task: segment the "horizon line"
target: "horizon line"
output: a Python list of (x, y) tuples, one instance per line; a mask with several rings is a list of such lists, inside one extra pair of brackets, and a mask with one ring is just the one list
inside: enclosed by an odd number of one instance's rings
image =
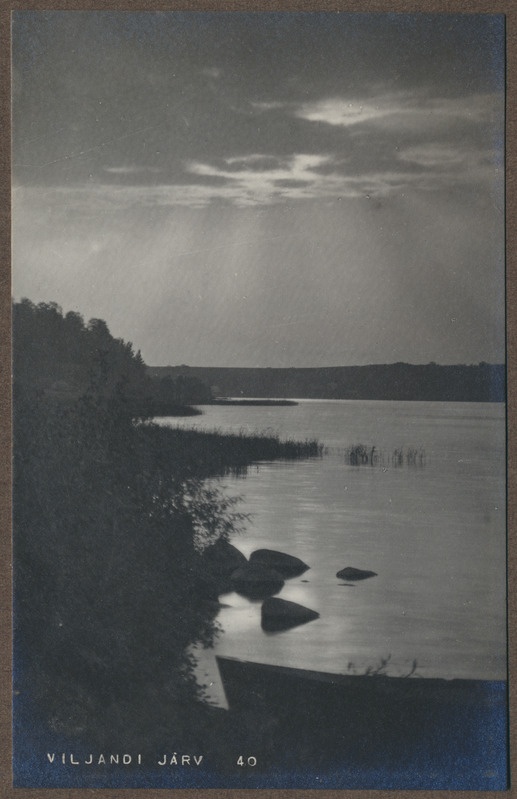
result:
[(443, 368), (462, 367), (474, 367), (487, 366), (506, 367), (507, 363), (506, 358), (502, 361), (482, 361), (466, 363), (465, 362), (443, 363), (439, 363), (434, 361), (415, 363), (407, 361), (397, 361), (377, 363), (357, 364), (344, 364), (309, 366), (204, 366), (186, 364), (177, 364), (157, 365), (145, 364), (146, 368), (158, 369), (221, 369), (278, 370), (301, 370), (324, 369), (370, 368), (392, 366), (429, 367), (431, 366)]

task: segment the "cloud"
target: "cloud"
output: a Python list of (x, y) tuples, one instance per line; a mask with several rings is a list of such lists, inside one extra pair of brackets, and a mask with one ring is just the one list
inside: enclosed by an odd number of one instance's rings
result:
[(266, 172), (277, 169), (284, 169), (289, 168), (290, 157), (284, 157), (271, 155), (267, 155), (255, 153), (243, 156), (225, 158), (224, 162), (231, 171), (239, 171), (245, 169), (250, 169), (259, 172)]
[(336, 97), (300, 104), (294, 110), (294, 115), (307, 121), (348, 128), (361, 125), (376, 127), (385, 130), (414, 131), (440, 128), (450, 130), (451, 126), (463, 123), (473, 127), (490, 120), (494, 113), (502, 111), (503, 98), (498, 94), (480, 94), (461, 97), (430, 97), (420, 93), (401, 93), (397, 94), (380, 94), (376, 97), (363, 99)]
[[(82, 183), (67, 186), (19, 188), (20, 198), (40, 192), (39, 202), (56, 208), (65, 207), (80, 214), (114, 213), (136, 207), (149, 208), (181, 207), (199, 209), (218, 203), (239, 207), (270, 206), (287, 202), (385, 197), (410, 191), (428, 192), (460, 185), (479, 185), (481, 181), (494, 181), (495, 169), (482, 151), (470, 150), (434, 142), (395, 150), (392, 158), (381, 165), (382, 159), (372, 160), (370, 167), (357, 170), (356, 166), (330, 154), (299, 153), (286, 157), (254, 153), (247, 156), (230, 157), (215, 164), (197, 161), (187, 162), (183, 178), (157, 184), (96, 182), (86, 185)], [(105, 172), (128, 177), (141, 170), (121, 167), (108, 167)]]
[(144, 173), (158, 173), (160, 170), (156, 168), (140, 166), (118, 166), (108, 167), (103, 167), (104, 171), (110, 174), (119, 175), (136, 175)]
[(313, 122), (320, 122), (331, 125), (336, 125), (345, 127), (377, 119), (393, 112), (392, 108), (381, 103), (362, 102), (357, 100), (349, 100), (341, 98), (331, 98), (309, 103), (304, 103), (293, 112), (296, 117)]
[(285, 158), (281, 158), (267, 154), (253, 154), (225, 159), (225, 166), (221, 167), (200, 162), (189, 162), (187, 169), (196, 176), (216, 177), (223, 178), (228, 182), (220, 190), (221, 196), (239, 205), (270, 204), (289, 199), (310, 199), (340, 195), (357, 196), (357, 187), (345, 177), (334, 173), (324, 174), (317, 171), (324, 166), (330, 167), (333, 161), (333, 156), (328, 154), (315, 154), (299, 153)]
[(255, 102), (251, 102), (251, 106), (256, 110), (260, 112), (266, 112), (283, 108), (288, 108), (291, 104), (280, 101), (263, 101), (261, 102), (257, 101)]
[(343, 198), (373, 196), (385, 196), (412, 188), (422, 191), (434, 190), (459, 185), (468, 186), (485, 184), (497, 177), (496, 153), (491, 153), (471, 143), (456, 144), (431, 140), (401, 148), (393, 141), (380, 134), (378, 138), (362, 140), (360, 149), (350, 147), (350, 157), (339, 156), (332, 153), (300, 153), (282, 157), (269, 154), (253, 153), (246, 156), (230, 157), (216, 164), (196, 161), (189, 162), (186, 169), (199, 179), (221, 179), (220, 187), (205, 196), (211, 201), (218, 196), (238, 205), (263, 205), (295, 200)]
[(418, 169), (427, 175), (428, 183), (433, 184), (451, 185), (461, 183), (465, 185), (477, 184), (479, 186), (489, 183), (500, 182), (500, 154), (494, 149), (490, 151), (465, 143), (455, 146), (441, 142), (428, 142), (402, 149), (398, 153), (398, 157), (401, 162)]
[(465, 151), (458, 147), (442, 143), (431, 143), (414, 146), (407, 148), (398, 154), (400, 160), (414, 163), (426, 167), (447, 167), (456, 166), (465, 162), (467, 155)]
[(317, 175), (313, 170), (332, 161), (332, 156), (325, 154), (305, 154), (301, 153), (282, 158), (267, 154), (254, 154), (224, 159), (226, 167), (222, 168), (199, 162), (190, 162), (187, 167), (188, 171), (198, 175), (220, 176), (232, 181), (246, 182), (249, 187), (256, 186), (264, 186), (275, 179), (316, 179)]

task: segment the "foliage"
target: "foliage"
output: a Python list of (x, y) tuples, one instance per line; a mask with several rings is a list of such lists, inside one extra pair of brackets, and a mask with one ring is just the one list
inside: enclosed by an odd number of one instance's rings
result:
[(234, 474), (244, 474), (251, 463), (281, 459), (288, 460), (311, 457), (322, 457), (324, 447), (315, 440), (300, 442), (290, 440), (282, 441), (277, 435), (213, 432), (165, 427), (154, 425), (144, 425), (144, 431), (151, 441), (155, 457), (164, 470), (175, 470), (179, 461), (187, 474), (199, 476)]
[(48, 733), (77, 737), (89, 746), (124, 745), (145, 748), (172, 738), (192, 747), (205, 727), (207, 709), (200, 702), (203, 693), (196, 683), (190, 652), (193, 644), (211, 645), (217, 630), (214, 620), (218, 607), (203, 596), (203, 551), (207, 546), (238, 531), (245, 519), (209, 477), (244, 468), (257, 458), (307, 455), (306, 447), (267, 438), (228, 437), (167, 429), (148, 422), (141, 400), (148, 384), (143, 361), (130, 344), (112, 337), (105, 322), (93, 319), (87, 326), (78, 314), (63, 314), (54, 303), (34, 305), (26, 299), (14, 307), (14, 520), (16, 688), (22, 696), (29, 696), (42, 713)]
[(86, 392), (93, 392), (97, 398), (110, 398), (117, 388), (132, 415), (146, 416), (155, 415), (194, 415), (195, 411), (184, 407), (190, 404), (208, 402), (211, 398), (210, 390), (202, 381), (194, 377), (185, 377), (154, 379), (149, 376), (140, 351), (135, 352), (132, 343), (112, 336), (105, 321), (94, 317), (86, 324), (80, 314), (70, 311), (64, 315), (60, 306), (52, 302), (35, 304), (25, 298), (13, 305), (13, 328), (15, 349), (14, 368), (15, 382), (30, 386), (42, 392), (45, 396), (63, 402), (75, 402)]
[[(207, 487), (175, 457), (173, 467), (156, 457), (150, 429), (135, 420), (140, 390), (146, 380), (144, 364), (131, 346), (112, 338), (105, 323), (96, 319), (87, 326), (76, 315), (64, 317), (55, 305), (35, 306), (25, 301), (15, 307), (14, 344), (14, 514), (16, 647), (19, 690), (29, 693), (43, 710), (54, 732), (82, 736), (99, 745), (116, 732), (133, 743), (138, 737), (149, 743), (160, 728), (161, 715), (185, 736), (194, 735), (198, 723), (191, 705), (201, 698), (187, 650), (194, 641), (210, 644), (215, 633), (214, 611), (194, 590), (203, 547), (220, 537), (228, 537), (240, 517), (215, 486)], [(68, 376), (67, 390), (53, 390), (54, 378)]]
[[(16, 629), (22, 663), (26, 652), (27, 679), (54, 714), (54, 727), (70, 733), (70, 718), (79, 729), (90, 718), (89, 740), (108, 733), (98, 720), (151, 690), (167, 685), (171, 712), (200, 698), (185, 651), (194, 640), (210, 644), (214, 633), (213, 610), (192, 592), (203, 546), (233, 530), (233, 505), (222, 500), (215, 489), (208, 490), (197, 480), (164, 471), (155, 464), (147, 437), (128, 422), (115, 399), (107, 409), (89, 398), (70, 408), (18, 394), (16, 398), (15, 450), (15, 491)], [(130, 723), (146, 724), (131, 714), (122, 724), (127, 735)], [(88, 713), (80, 713), (86, 702)]]
[(144, 363), (140, 352), (134, 352), (132, 343), (114, 338), (103, 320), (93, 318), (86, 325), (80, 314), (70, 311), (64, 316), (62, 310), (56, 303), (40, 303), (36, 305), (26, 298), (13, 305), (14, 377), (15, 383), (36, 389), (47, 397), (62, 401), (76, 401), (88, 391), (107, 401), (118, 388), (133, 413), (137, 403), (141, 404), (147, 392), (148, 380)]
[(186, 376), (180, 374), (174, 378), (167, 376), (160, 378), (150, 378), (150, 384), (153, 407), (153, 415), (171, 415), (169, 409), (175, 406), (183, 406), (189, 404), (205, 404), (211, 401), (212, 395), (208, 386), (198, 378)]

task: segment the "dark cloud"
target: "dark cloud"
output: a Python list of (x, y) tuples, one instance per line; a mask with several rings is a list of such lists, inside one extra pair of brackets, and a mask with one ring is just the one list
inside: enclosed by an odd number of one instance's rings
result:
[(307, 187), (311, 185), (310, 181), (305, 180), (289, 179), (274, 179), (273, 183), (275, 187), (284, 188), (292, 188)]
[(501, 71), (497, 69), (502, 22), (501, 17), (337, 14), (135, 14), (98, 12), (17, 12), (14, 16), (14, 53), (16, 96), (14, 107), (15, 177), (23, 183), (63, 184), (91, 180), (119, 180), (123, 167), (134, 166), (135, 182), (140, 183), (147, 167), (150, 182), (175, 182), (185, 171), (186, 161), (226, 161), (226, 171), (239, 171), (239, 159), (262, 156), (246, 168), (272, 169), (273, 159), (301, 153), (329, 153), (335, 158), (363, 161), (366, 154), (373, 171), (390, 157), (392, 170), (398, 165), (393, 145), (408, 147), (426, 139), (484, 137), (487, 133), (486, 118), (495, 93), (501, 90)]

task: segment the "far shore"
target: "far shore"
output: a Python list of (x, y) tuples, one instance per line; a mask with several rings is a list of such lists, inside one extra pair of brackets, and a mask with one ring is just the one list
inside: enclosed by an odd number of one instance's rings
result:
[(227, 397), (219, 397), (212, 400), (209, 404), (214, 405), (224, 405), (247, 406), (297, 406), (299, 403), (293, 400), (281, 399), (267, 399), (269, 398), (262, 399), (258, 398), (254, 399), (242, 399)]

